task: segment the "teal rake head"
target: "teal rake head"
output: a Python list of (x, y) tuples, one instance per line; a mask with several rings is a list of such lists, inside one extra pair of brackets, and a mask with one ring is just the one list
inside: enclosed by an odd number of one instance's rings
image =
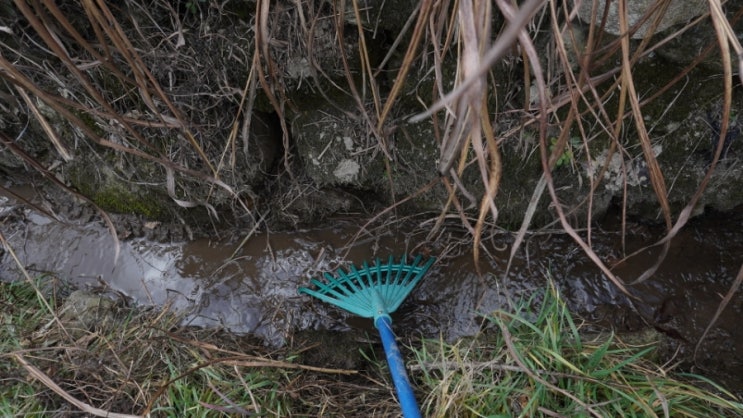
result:
[(351, 266), (349, 271), (338, 270), (336, 276), (329, 273), (324, 273), (324, 280), (313, 278), (310, 283), (316, 288), (299, 287), (298, 292), (310, 295), (359, 316), (376, 319), (380, 317), (387, 316), (396, 310), (436, 260), (432, 258), (422, 264), (422, 256), (418, 255), (411, 263), (407, 263), (405, 255), (397, 264), (391, 255), (386, 263), (382, 264), (378, 258), (371, 267), (365, 261), (361, 269)]

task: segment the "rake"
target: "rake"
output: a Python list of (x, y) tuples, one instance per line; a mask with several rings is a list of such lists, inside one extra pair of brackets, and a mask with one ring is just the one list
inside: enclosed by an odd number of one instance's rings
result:
[(422, 264), (422, 256), (418, 256), (409, 264), (404, 255), (397, 264), (391, 255), (387, 263), (382, 264), (378, 258), (372, 267), (365, 261), (361, 269), (351, 266), (349, 271), (338, 270), (336, 276), (326, 272), (323, 280), (312, 278), (311, 282), (315, 290), (301, 286), (297, 292), (307, 294), (359, 316), (374, 319), (374, 324), (380, 334), (392, 378), (403, 414), (405, 418), (420, 417), (420, 413), (411, 387), (400, 351), (392, 331), (390, 314), (397, 309), (435, 261), (435, 257)]

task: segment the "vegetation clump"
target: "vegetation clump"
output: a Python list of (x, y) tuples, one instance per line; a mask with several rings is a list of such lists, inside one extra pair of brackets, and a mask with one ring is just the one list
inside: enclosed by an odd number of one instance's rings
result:
[[(378, 347), (361, 345), (362, 357), (367, 362), (354, 369), (335, 369), (303, 364), (307, 352), (324, 349), (309, 342), (272, 350), (252, 338), (219, 331), (181, 327), (178, 316), (166, 310), (145, 310), (118, 303), (95, 303), (86, 297), (87, 314), (69, 315), (68, 290), (49, 277), (33, 282), (1, 283), (0, 342), (0, 416), (43, 416), (81, 411), (92, 415), (126, 417), (147, 415), (170, 417), (191, 416), (389, 416), (399, 413)], [(536, 314), (521, 309), (514, 312), (496, 312), (489, 317), (490, 329), (473, 338), (450, 344), (438, 339), (414, 343), (413, 358), (407, 361), (425, 416), (731, 416), (743, 413), (743, 406), (727, 390), (700, 376), (681, 373), (653, 364), (648, 357), (655, 347), (628, 346), (615, 337), (598, 341), (586, 339), (555, 292), (547, 292)]]
[(646, 417), (681, 416), (692, 417), (705, 416), (709, 417), (736, 416), (743, 413), (743, 405), (728, 391), (704, 377), (675, 371), (672, 366), (656, 364), (653, 354), (657, 347), (652, 344), (638, 345), (626, 343), (617, 337), (586, 337), (553, 288), (546, 293), (536, 313), (530, 312), (527, 304), (513, 312), (497, 311), (488, 318), (490, 330), (471, 340), (461, 340), (451, 345), (438, 341), (429, 341), (416, 351), (417, 362), (413, 366), (414, 372), (429, 389), (425, 404), (430, 416), (488, 416), (492, 417), (541, 416), (570, 417), (583, 416), (604, 417), (613, 416)]

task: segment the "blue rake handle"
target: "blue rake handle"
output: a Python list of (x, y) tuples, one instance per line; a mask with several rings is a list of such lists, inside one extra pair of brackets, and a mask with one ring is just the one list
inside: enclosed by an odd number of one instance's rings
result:
[(387, 361), (402, 411), (403, 417), (408, 418), (419, 418), (421, 417), (413, 391), (410, 385), (402, 356), (391, 328), (391, 321), (390, 317), (386, 315), (382, 315), (375, 320), (375, 326), (379, 332), (381, 337)]

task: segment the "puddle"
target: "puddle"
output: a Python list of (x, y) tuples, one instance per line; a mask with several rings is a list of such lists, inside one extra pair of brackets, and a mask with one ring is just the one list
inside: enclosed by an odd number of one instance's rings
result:
[[(371, 328), (371, 321), (351, 317), (335, 308), (297, 294), (296, 288), (307, 284), (310, 278), (343, 265), (408, 253), (424, 240), (402, 226), (398, 235), (363, 236), (351, 248), (345, 246), (358, 231), (358, 224), (340, 222), (331, 228), (253, 235), (231, 260), (237, 244), (198, 239), (187, 243), (159, 243), (141, 239), (122, 240), (120, 258), (114, 263), (113, 239), (99, 222), (82, 225), (63, 224), (25, 209), (22, 227), (2, 224), (0, 228), (25, 266), (33, 272), (51, 271), (79, 287), (106, 288), (143, 305), (169, 305), (188, 313), (185, 323), (207, 327), (223, 327), (239, 333), (254, 333), (271, 345), (280, 345), (296, 331), (306, 329), (328, 329)], [(502, 277), (512, 238), (504, 234), (492, 240), (487, 249), (491, 257), (481, 263), (482, 277), (476, 275), (470, 251), (439, 261), (394, 315), (396, 330), (402, 333), (450, 339), (474, 334), (483, 326), (482, 315), (507, 306), (509, 301), (538, 296), (548, 284), (548, 271), (572, 310), (591, 320), (626, 331), (653, 327), (672, 337), (681, 353), (689, 355), (743, 262), (743, 210), (721, 215), (712, 215), (692, 221), (673, 243), (666, 260), (652, 279), (631, 289), (640, 300), (634, 302), (613, 287), (570, 238), (561, 233), (529, 235), (508, 277)], [(743, 370), (743, 358), (738, 349), (743, 345), (743, 330), (737, 325), (743, 309), (743, 297), (736, 295), (703, 345), (696, 366), (737, 377)], [(616, 268), (616, 273), (629, 283), (653, 263), (656, 249)], [(621, 257), (620, 233), (594, 230), (593, 245), (601, 253)], [(661, 232), (635, 224), (626, 242), (628, 253), (652, 241)], [(0, 279), (17, 278), (16, 270), (6, 251), (0, 266)]]

